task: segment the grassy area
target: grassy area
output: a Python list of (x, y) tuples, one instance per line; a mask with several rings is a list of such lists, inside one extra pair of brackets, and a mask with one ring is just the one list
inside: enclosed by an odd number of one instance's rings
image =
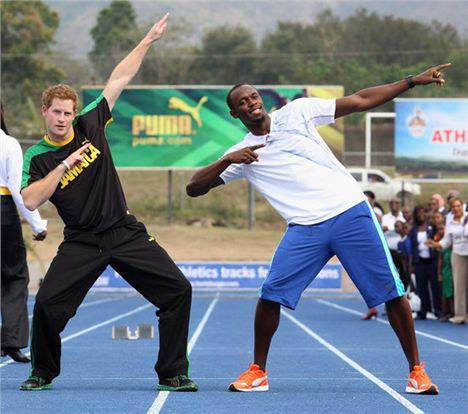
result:
[[(207, 227), (170, 225), (163, 225), (145, 221), (149, 233), (155, 236), (159, 244), (163, 246), (176, 261), (193, 261), (200, 260), (223, 261), (266, 261), (270, 260), (281, 237), (284, 229), (255, 229), (251, 231), (243, 229), (216, 227)], [(45, 241), (41, 242), (32, 241), (32, 233), (30, 228), (27, 224), (23, 225), (24, 236), (28, 249), (28, 259), (41, 262), (44, 266), (55, 256), (58, 246), (62, 240), (62, 234), (63, 224), (59, 218), (49, 218), (48, 231), (48, 236)]]
[[(231, 183), (226, 186), (221, 186), (211, 191), (206, 195), (195, 199), (188, 197), (185, 193), (185, 187), (194, 171), (173, 171), (173, 217), (176, 224), (183, 225), (189, 220), (202, 217), (224, 221), (229, 228), (247, 228), (248, 200), (248, 186), (244, 180)], [(168, 171), (125, 171), (119, 171), (130, 210), (139, 217), (157, 223), (167, 223), (168, 187)], [(284, 226), (283, 220), (269, 204), (259, 194), (255, 192), (255, 228), (280, 229)], [(432, 194), (438, 193), (445, 197), (450, 190), (456, 189), (460, 191), (464, 200), (468, 200), (468, 185), (459, 183), (425, 183), (421, 185), (422, 195), (411, 200), (412, 206), (416, 204), (426, 204)]]

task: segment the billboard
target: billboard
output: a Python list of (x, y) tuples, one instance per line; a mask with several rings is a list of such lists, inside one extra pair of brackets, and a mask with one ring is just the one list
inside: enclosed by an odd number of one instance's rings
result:
[[(213, 290), (227, 290), (258, 289), (265, 279), (268, 273), (270, 264), (269, 262), (178, 262), (177, 265), (191, 283), (194, 289)], [(310, 285), (308, 289), (333, 290), (340, 290), (342, 286), (342, 268), (341, 264), (334, 264), (328, 263), (322, 270)], [(133, 288), (109, 265), (98, 279), (92, 288), (94, 292), (119, 291), (133, 291)]]
[[(230, 117), (225, 98), (230, 87), (162, 87), (130, 87), (124, 90), (113, 109), (113, 121), (107, 128), (107, 135), (116, 167), (158, 168), (193, 168), (208, 165), (222, 156), (226, 150), (241, 140), (247, 131), (240, 121)], [(279, 87), (259, 87), (268, 113), (294, 99), (305, 96), (327, 98), (337, 98), (343, 96), (344, 90), (342, 86), (284, 86)], [(344, 149), (343, 122), (340, 118), (336, 124), (321, 127), (320, 133), (337, 157), (341, 160)], [(90, 103), (102, 93), (102, 87), (83, 87), (82, 92), (84, 105)]]
[(462, 178), (468, 176), (468, 99), (422, 99), (396, 99), (395, 142), (395, 163), (398, 171), (424, 177), (441, 177)]

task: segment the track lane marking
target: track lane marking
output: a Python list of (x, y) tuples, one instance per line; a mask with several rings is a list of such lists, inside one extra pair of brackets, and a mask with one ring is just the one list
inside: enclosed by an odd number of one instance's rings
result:
[[(80, 305), (77, 310), (78, 311), (83, 308), (100, 304), (113, 301), (119, 300), (123, 298), (124, 297), (120, 298), (111, 298), (101, 299), (93, 301), (87, 302), (80, 304)], [(32, 319), (33, 315), (34, 314), (30, 314), (27, 318)]]
[[(141, 311), (149, 307), (154, 306), (150, 303), (144, 305), (127, 312), (106, 320), (100, 323), (94, 325), (90, 327), (65, 337), (61, 341), (62, 344), (70, 340), (90, 332), (104, 326), (131, 315)], [(14, 362), (14, 360), (10, 359), (5, 362), (0, 364), (0, 368), (1, 368)], [(29, 357), (31, 352), (24, 354)]]
[(360, 373), (365, 377), (387, 393), (411, 412), (415, 414), (424, 414), (424, 412), (385, 383), (357, 363), (313, 331), (304, 324), (281, 308), (281, 314), (283, 315), (309, 335), (345, 362)]
[[(460, 348), (468, 351), (468, 346), (454, 341), (449, 340), (430, 334), (417, 330), (415, 330), (416, 334), (422, 336)], [(325, 301), (327, 300), (318, 299), (317, 302), (337, 309), (345, 312), (361, 316), (363, 312), (359, 312), (349, 308), (331, 302)], [(384, 324), (391, 325), (388, 321), (377, 317), (376, 321)]]
[[(219, 299), (219, 291), (210, 304), (192, 336), (189, 341), (188, 345), (187, 350), (189, 356), (194, 347), (206, 324), (213, 310)], [(159, 414), (162, 408), (170, 393), (169, 391), (159, 391), (159, 392), (153, 403), (146, 414)]]

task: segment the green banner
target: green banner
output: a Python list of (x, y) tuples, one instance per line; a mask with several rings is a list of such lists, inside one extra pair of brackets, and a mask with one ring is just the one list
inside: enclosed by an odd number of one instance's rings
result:
[[(131, 87), (124, 90), (113, 109), (113, 121), (107, 128), (107, 135), (115, 164), (119, 167), (129, 167), (192, 168), (205, 166), (220, 158), (228, 148), (240, 141), (248, 131), (241, 122), (231, 117), (225, 99), (230, 87), (165, 88), (166, 87)], [(326, 98), (337, 98), (343, 96), (343, 86), (306, 86), (302, 87), (259, 87), (267, 112), (278, 109), (288, 102), (299, 97), (310, 96)], [(342, 119), (333, 125), (321, 127), (320, 133), (338, 158), (342, 158), (344, 148), (343, 127)], [(90, 103), (102, 93), (102, 88), (84, 87), (82, 90), (84, 106)]]

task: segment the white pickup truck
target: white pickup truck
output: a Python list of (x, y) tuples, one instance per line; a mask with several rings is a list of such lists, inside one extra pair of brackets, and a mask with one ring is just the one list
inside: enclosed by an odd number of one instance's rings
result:
[(355, 167), (351, 167), (347, 169), (360, 185), (363, 191), (369, 190), (374, 192), (377, 200), (388, 200), (394, 197), (401, 197), (403, 190), (404, 192), (405, 198), (409, 198), (421, 195), (421, 189), (420, 185), (409, 181), (399, 180), (392, 178), (384, 172), (378, 169), (371, 169)]

